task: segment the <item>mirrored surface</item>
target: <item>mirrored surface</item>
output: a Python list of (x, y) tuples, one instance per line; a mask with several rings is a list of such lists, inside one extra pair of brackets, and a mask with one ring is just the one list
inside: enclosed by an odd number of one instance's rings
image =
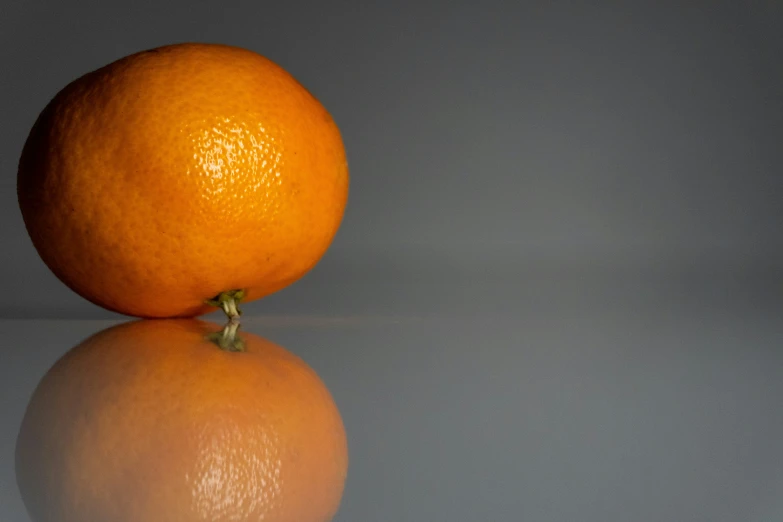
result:
[[(247, 307), (242, 329), (270, 340), (304, 359), (330, 390), (345, 422), (350, 458), (348, 478), (337, 521), (462, 520), (519, 521), (693, 520), (761, 522), (783, 518), (783, 379), (783, 324), (779, 274), (773, 271), (711, 273), (707, 270), (619, 270), (529, 273), (531, 277), (505, 284), (485, 275), (464, 279), (461, 285), (429, 283), (340, 285), (332, 306), (325, 299), (299, 313), (272, 313), (255, 304)], [(59, 357), (90, 335), (127, 319), (17, 319), (0, 321), (4, 344), (0, 381), (0, 520), (28, 522), (14, 476), (14, 448), (23, 413), (38, 382)], [(274, 305), (285, 312), (287, 299), (296, 299), (296, 285)]]

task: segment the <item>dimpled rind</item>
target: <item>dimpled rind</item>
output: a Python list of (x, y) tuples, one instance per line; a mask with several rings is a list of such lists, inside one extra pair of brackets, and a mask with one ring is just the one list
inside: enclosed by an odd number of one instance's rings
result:
[(245, 301), (255, 300), (293, 283), (313, 268), (325, 253), (339, 228), (347, 201), (349, 178), (345, 149), (335, 121), (317, 99), (282, 68), (254, 52), (234, 47), (210, 44), (177, 44), (131, 55), (78, 78), (57, 94), (37, 119), (23, 149), (18, 172), (18, 198), (26, 226), (39, 255), (59, 279), (83, 297), (106, 308), (138, 317), (192, 316), (214, 310), (203, 303), (223, 291), (246, 288)]

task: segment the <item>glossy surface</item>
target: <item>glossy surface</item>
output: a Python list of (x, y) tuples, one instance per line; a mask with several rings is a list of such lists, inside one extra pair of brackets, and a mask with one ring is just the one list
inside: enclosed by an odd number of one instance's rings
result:
[[(542, 522), (668, 521), (763, 522), (783, 519), (783, 416), (780, 406), (783, 395), (783, 306), (780, 269), (738, 267), (727, 269), (703, 263), (649, 269), (636, 266), (566, 269), (521, 266), (524, 279), (495, 281), (485, 273), (467, 272), (444, 284), (396, 278), (358, 280), (357, 272), (331, 286), (295, 285), (261, 307), (247, 306), (244, 329), (270, 339), (301, 357), (318, 373), (334, 397), (346, 426), (351, 462), (337, 522), (421, 520), (455, 521)], [(0, 438), (0, 520), (27, 522), (14, 482), (11, 454), (22, 414), (33, 388), (55, 359), (83, 338), (108, 326), (113, 321), (1, 321), (4, 346)]]
[(60, 92), (39, 117), (26, 143), (19, 168), (20, 205), (27, 229), (42, 259), (60, 279), (85, 297), (112, 310), (138, 316), (155, 317), (191, 315), (208, 309), (203, 302), (222, 292), (246, 288), (248, 301), (285, 287), (311, 269), (326, 251), (341, 221), (348, 194), (347, 159), (339, 131), (327, 110), (287, 72), (258, 54), (230, 46), (185, 44), (165, 47), (124, 58), (77, 79)]

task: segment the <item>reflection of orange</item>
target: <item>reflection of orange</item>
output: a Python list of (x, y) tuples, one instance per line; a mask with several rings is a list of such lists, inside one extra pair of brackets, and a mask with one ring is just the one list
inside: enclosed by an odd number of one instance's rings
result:
[(131, 55), (79, 78), (64, 88), (48, 105), (32, 128), (22, 153), (18, 173), (18, 198), (27, 229), (41, 258), (62, 281), (85, 298), (112, 310), (140, 317), (194, 316), (213, 310), (204, 302), (226, 291), (245, 289), (245, 301), (257, 299), (291, 284), (312, 268), (325, 253), (339, 226), (347, 200), (349, 177), (345, 152), (338, 127), (322, 104), (282, 68), (253, 52), (225, 45), (177, 44)]
[(195, 320), (136, 321), (110, 328), (91, 337), (60, 359), (39, 384), (27, 409), (17, 444), (17, 478), (25, 503), (35, 522), (228, 521), (305, 522), (330, 520), (340, 503), (347, 467), (346, 437), (339, 413), (322, 381), (302, 360), (274, 343), (243, 332), (244, 352), (225, 351), (204, 338), (219, 327)]

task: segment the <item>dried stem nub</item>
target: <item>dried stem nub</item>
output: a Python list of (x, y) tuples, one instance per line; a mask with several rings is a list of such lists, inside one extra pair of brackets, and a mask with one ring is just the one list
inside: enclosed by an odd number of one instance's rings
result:
[(213, 298), (206, 301), (206, 304), (220, 308), (224, 311), (230, 322), (238, 323), (242, 313), (238, 305), (245, 296), (245, 290), (241, 289), (224, 291)]

